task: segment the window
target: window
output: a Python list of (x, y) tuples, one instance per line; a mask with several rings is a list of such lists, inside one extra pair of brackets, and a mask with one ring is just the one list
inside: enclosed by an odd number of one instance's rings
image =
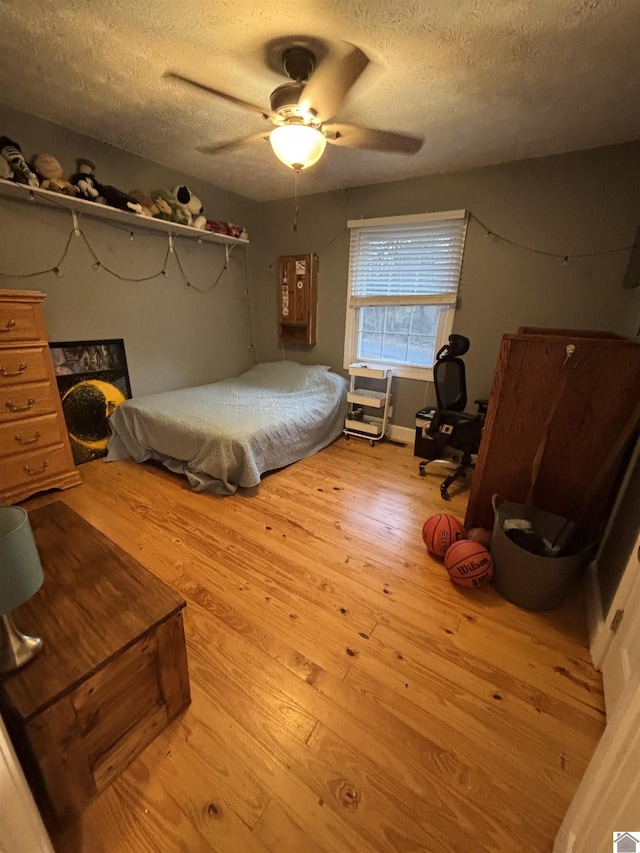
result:
[(347, 222), (351, 231), (348, 293), (344, 359), (345, 367), (354, 362), (363, 362), (369, 366), (379, 364), (393, 366), (396, 374), (401, 377), (431, 380), (436, 353), (446, 342), (452, 328), (462, 263), (467, 221), (466, 210), (352, 221)]

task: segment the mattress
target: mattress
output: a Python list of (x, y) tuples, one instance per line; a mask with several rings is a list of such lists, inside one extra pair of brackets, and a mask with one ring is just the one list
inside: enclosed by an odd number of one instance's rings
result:
[(134, 398), (123, 402), (110, 417), (111, 436), (108, 445), (107, 462), (131, 458), (138, 462), (158, 460), (170, 470), (185, 475), (194, 490), (226, 495), (258, 486), (263, 474), (293, 463), (324, 448), (341, 434), (347, 409), (347, 380), (322, 365), (304, 365), (289, 361), (257, 364), (241, 376), (206, 385)]

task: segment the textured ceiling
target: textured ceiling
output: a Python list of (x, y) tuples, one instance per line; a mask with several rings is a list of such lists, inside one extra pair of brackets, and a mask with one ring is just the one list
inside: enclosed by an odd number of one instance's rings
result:
[(322, 160), (299, 178), (301, 195), (640, 139), (640, 0), (296, 0), (0, 0), (0, 101), (259, 201), (292, 196), (293, 176), (263, 140), (209, 157), (195, 151), (197, 145), (220, 143), (272, 127), (257, 114), (161, 77), (168, 68), (267, 108), (271, 90), (288, 79), (270, 68), (265, 45), (290, 36), (319, 39), (331, 52), (344, 52), (346, 41), (361, 48), (371, 61), (333, 120), (424, 136), (423, 149), (413, 156), (328, 147)]

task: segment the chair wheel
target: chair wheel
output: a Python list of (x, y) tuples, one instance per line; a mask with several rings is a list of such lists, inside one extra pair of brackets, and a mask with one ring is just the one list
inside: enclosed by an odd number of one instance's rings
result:
[(452, 500), (446, 488), (441, 487), (440, 492), (441, 490), (441, 496), (444, 500), (448, 501)]
[(419, 470), (419, 476), (422, 477), (426, 476), (426, 472), (425, 469), (420, 467)]

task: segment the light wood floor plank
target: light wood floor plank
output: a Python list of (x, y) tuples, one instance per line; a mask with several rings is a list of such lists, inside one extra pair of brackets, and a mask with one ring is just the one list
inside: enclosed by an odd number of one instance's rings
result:
[(450, 504), (441, 500), (438, 486), (448, 471), (421, 478), (410, 447), (341, 439), (319, 454), (264, 478), (257, 495), (222, 498), (189, 490), (184, 480), (156, 466), (97, 461), (81, 466), (82, 486), (31, 498), (26, 509), (61, 499), (186, 598), (185, 626), (193, 703), (91, 805), (72, 827), (54, 837), (58, 853), (172, 853), (182, 850), (287, 853), (360, 853), (450, 850), (502, 851), (513, 849), (547, 853), (605, 723), (601, 678), (590, 665), (582, 597), (578, 591), (551, 614), (530, 613), (508, 603), (492, 587), (467, 591), (451, 583), (441, 562), (428, 555), (421, 538), (422, 521), (437, 511), (464, 517), (468, 492), (459, 486)]
[(329, 848), (322, 847), (306, 834), (296, 823), (290, 811), (274, 801), (271, 801), (254, 828), (254, 833), (265, 847), (272, 853), (317, 853), (333, 853), (333, 846)]

